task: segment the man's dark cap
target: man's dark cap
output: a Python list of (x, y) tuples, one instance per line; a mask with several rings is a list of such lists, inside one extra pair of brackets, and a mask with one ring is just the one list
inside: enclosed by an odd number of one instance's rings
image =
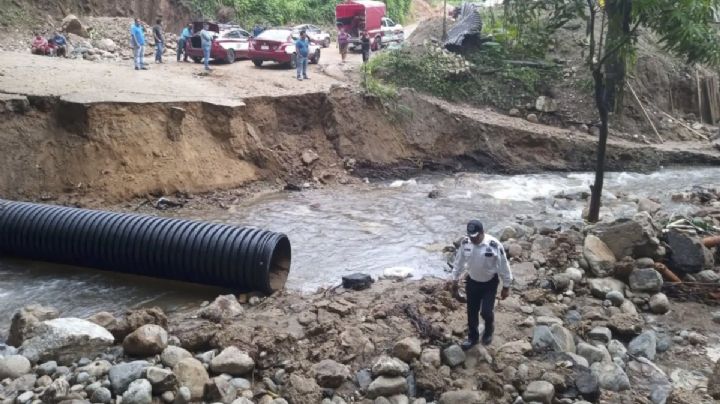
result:
[(468, 236), (473, 237), (474, 237), (484, 232), (483, 224), (478, 220), (472, 220), (468, 222), (467, 227), (467, 232)]

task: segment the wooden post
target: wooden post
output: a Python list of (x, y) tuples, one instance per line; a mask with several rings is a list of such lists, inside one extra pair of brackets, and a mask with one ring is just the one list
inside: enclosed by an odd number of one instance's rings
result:
[(444, 0), (443, 7), (443, 27), (442, 40), (444, 43), (447, 39), (447, 0)]

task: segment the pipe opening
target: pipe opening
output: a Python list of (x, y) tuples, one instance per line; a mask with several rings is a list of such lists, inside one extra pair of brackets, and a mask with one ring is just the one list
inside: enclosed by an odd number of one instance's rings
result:
[(283, 235), (275, 245), (272, 252), (268, 274), (270, 290), (271, 293), (283, 289), (287, 280), (289, 274), (291, 262), (291, 246), (288, 238)]

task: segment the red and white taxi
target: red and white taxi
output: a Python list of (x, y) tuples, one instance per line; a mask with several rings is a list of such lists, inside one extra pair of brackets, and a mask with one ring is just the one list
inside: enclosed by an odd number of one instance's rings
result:
[[(210, 58), (216, 60), (220, 60), (231, 63), (240, 58), (247, 58), (250, 36), (249, 32), (237, 26), (208, 23), (209, 31), (216, 33), (211, 45)], [(193, 25), (193, 36), (186, 43), (186, 49), (187, 55), (197, 63), (201, 63), (204, 56), (201, 44), (202, 41), (199, 34), (203, 27), (204, 22), (195, 22)]]
[[(264, 62), (271, 61), (289, 66), (293, 68), (296, 66), (295, 53), (296, 55), (295, 40), (299, 37), (292, 28), (273, 28), (264, 31), (256, 37), (251, 39), (249, 45), (248, 58), (258, 67), (262, 66)], [(311, 42), (309, 48), (309, 63), (318, 64), (320, 57), (320, 46)]]

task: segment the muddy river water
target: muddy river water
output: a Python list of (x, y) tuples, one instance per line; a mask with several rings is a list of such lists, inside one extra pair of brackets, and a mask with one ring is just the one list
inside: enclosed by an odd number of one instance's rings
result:
[[(519, 217), (534, 219), (537, 223), (568, 224), (579, 222), (584, 203), (552, 198), (555, 194), (586, 191), (594, 176), (588, 173), (558, 173), (510, 176), (462, 173), (454, 175), (421, 176), (411, 180), (278, 194), (231, 207), (225, 211), (181, 210), (170, 214), (183, 217), (262, 227), (288, 234), (292, 243), (293, 255), (288, 289), (306, 291), (337, 284), (342, 275), (360, 271), (379, 276), (389, 268), (412, 271), (415, 276), (446, 276), (442, 248), (463, 233), (466, 220), (476, 217), (484, 221), (487, 229), (501, 227)], [(0, 336), (5, 335), (12, 313), (24, 305), (35, 303), (57, 307), (64, 316), (86, 316), (102, 310), (119, 312), (126, 308), (148, 305), (157, 305), (169, 311), (194, 307), (218, 294), (218, 290), (199, 286), (33, 262), (2, 259), (0, 263)], [(688, 210), (688, 206), (670, 204), (670, 195), (694, 185), (720, 184), (720, 168), (673, 168), (649, 174), (613, 173), (606, 178), (606, 202), (616, 216), (634, 213), (635, 205), (614, 202), (614, 194), (622, 193), (656, 197), (678, 211)], [(428, 192), (439, 190), (439, 198), (428, 198)]]

